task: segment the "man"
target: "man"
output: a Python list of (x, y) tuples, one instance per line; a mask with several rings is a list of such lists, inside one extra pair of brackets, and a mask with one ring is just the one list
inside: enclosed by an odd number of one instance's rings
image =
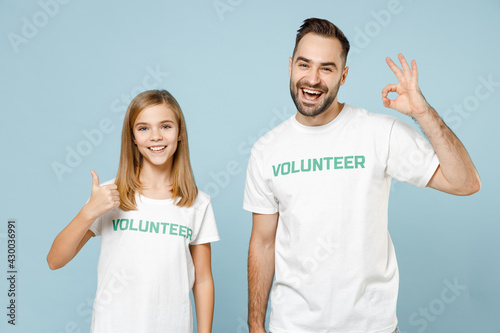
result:
[[(418, 87), (418, 75), (415, 61), (408, 65), (402, 54), (398, 55), (402, 70), (388, 57), (387, 63), (398, 79), (398, 84), (387, 85), (382, 92), (383, 104), (415, 119), (428, 137), (430, 144), (414, 129), (390, 116), (373, 114), (366, 111), (337, 101), (337, 91), (345, 82), (348, 72), (346, 65), (349, 43), (341, 31), (329, 21), (318, 19), (306, 19), (298, 32), (294, 52), (289, 61), (290, 91), (298, 112), (257, 141), (252, 150), (247, 173), (244, 208), (253, 212), (253, 227), (248, 256), (249, 302), (248, 322), (251, 333), (266, 332), (264, 326), (267, 303), (273, 277), (276, 273), (271, 295), (271, 315), (269, 329), (272, 333), (339, 332), (388, 333), (397, 332), (396, 306), (399, 278), (394, 248), (387, 229), (388, 201), (391, 178), (457, 195), (471, 195), (480, 189), (479, 176), (463, 145), (426, 101)], [(398, 93), (395, 101), (388, 98), (388, 92)]]

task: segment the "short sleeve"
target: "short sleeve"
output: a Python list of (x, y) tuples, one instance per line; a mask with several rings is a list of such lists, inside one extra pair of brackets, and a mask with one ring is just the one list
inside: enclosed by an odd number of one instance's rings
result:
[(191, 240), (190, 245), (196, 245), (214, 242), (220, 240), (213, 210), (210, 198), (208, 198), (208, 202), (204, 209), (202, 209), (197, 217), (196, 226), (198, 230), (197, 231), (194, 238)]
[(264, 179), (258, 161), (255, 157), (252, 150), (247, 170), (243, 207), (245, 210), (262, 214), (273, 214), (277, 212), (279, 208), (278, 203), (273, 193)]
[(431, 144), (419, 133), (407, 124), (396, 119), (392, 127), (390, 137), (388, 158), (386, 171), (388, 175), (397, 180), (406, 182), (419, 187), (425, 187), (428, 183), (439, 165), (439, 161)]

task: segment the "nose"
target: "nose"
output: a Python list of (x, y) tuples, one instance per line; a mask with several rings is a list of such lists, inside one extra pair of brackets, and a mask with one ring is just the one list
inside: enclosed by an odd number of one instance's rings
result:
[(312, 69), (309, 74), (308, 76), (308, 80), (310, 84), (314, 86), (315, 85), (320, 83), (321, 82), (319, 73), (319, 69)]
[(150, 133), (150, 138), (149, 136), (150, 141), (157, 141), (161, 140), (161, 134), (159, 130), (154, 128), (153, 128)]

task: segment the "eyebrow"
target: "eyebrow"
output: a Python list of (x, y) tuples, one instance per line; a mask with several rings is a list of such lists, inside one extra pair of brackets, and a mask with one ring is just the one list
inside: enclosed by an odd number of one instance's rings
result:
[[(174, 121), (170, 120), (164, 120), (159, 122), (160, 124), (167, 123), (174, 123)], [(139, 122), (135, 124), (135, 126), (142, 125), (149, 125), (149, 123), (145, 122)]]
[[(331, 66), (337, 69), (337, 67), (336, 63), (332, 62), (324, 62), (319, 64), (321, 65), (319, 66)], [(307, 63), (311, 63), (311, 60), (301, 56), (297, 57), (296, 61), (303, 61)]]

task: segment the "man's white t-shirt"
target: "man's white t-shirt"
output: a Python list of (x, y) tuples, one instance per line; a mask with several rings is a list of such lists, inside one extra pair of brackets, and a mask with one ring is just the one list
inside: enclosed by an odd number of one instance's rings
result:
[[(91, 332), (98, 333), (177, 332), (192, 333), (193, 325), (191, 303), (189, 295), (194, 282), (194, 267), (189, 246), (217, 241), (219, 237), (209, 196), (200, 190), (196, 200), (192, 207), (178, 207), (174, 199), (158, 200), (136, 195), (137, 210), (127, 212), (117, 208), (98, 218), (89, 229), (97, 236), (101, 235), (101, 247), (98, 268), (98, 283), (96, 297), (94, 303)], [(111, 184), (114, 180), (102, 184)]]
[(396, 311), (399, 277), (394, 247), (388, 231), (388, 203), (391, 177), (424, 188), (440, 164), (432, 147), (415, 129), (391, 116), (370, 113), (346, 104), (338, 116), (328, 124), (314, 127), (301, 125), (293, 116), (260, 138), (253, 146), (247, 172), (244, 202), (243, 208), (254, 213), (271, 214), (280, 212), (275, 243), (275, 279), (271, 293), (270, 331), (274, 333), (338, 332), (351, 333), (389, 333), (394, 331), (397, 324)]

